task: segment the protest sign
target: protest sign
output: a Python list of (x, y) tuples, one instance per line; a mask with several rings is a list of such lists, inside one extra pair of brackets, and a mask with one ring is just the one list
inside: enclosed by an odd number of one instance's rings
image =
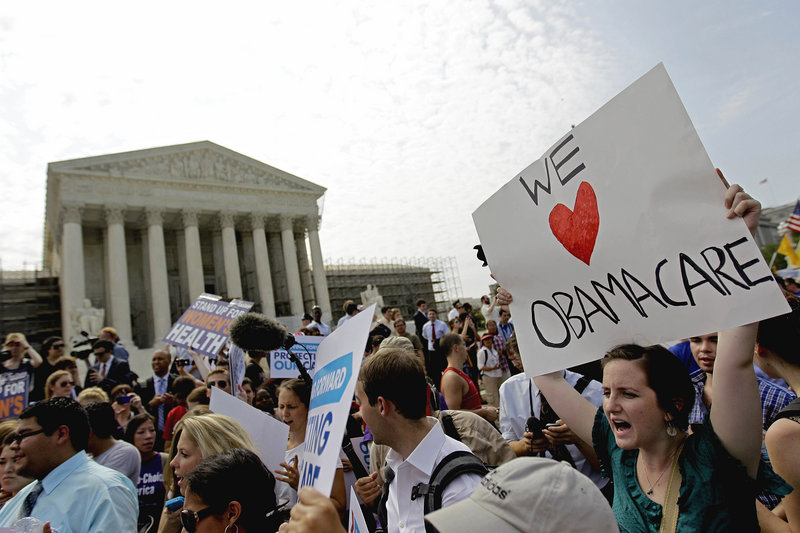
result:
[(284, 460), (289, 430), (289, 426), (236, 398), (216, 387), (213, 386), (209, 405), (209, 409), (215, 413), (226, 415), (237, 420), (247, 432), (256, 445), (263, 463), (268, 467), (270, 471), (282, 470), (280, 463)]
[(25, 371), (18, 371), (8, 370), (0, 375), (0, 419), (12, 417), (17, 417), (28, 404), (29, 374)]
[(245, 362), (245, 353), (241, 348), (232, 343), (228, 343), (228, 352), (229, 371), (231, 383), (231, 389), (233, 397), (237, 397), (239, 388), (241, 385), (245, 376), (246, 367)]
[(330, 494), (349, 411), (375, 307), (372, 305), (348, 321), (321, 342), (317, 351), (316, 373), (314, 378), (305, 437), (305, 448), (300, 475), (299, 487), (312, 486), (326, 495)]
[(351, 486), (350, 490), (349, 509), (349, 520), (348, 533), (369, 533), (358, 498), (354, 489)]
[(558, 141), (539, 159), (509, 181), (472, 214), (492, 275), (515, 296), (511, 308), (526, 373), (537, 375), (596, 359), (617, 343), (650, 344), (713, 332), (788, 312), (788, 307), (742, 219), (727, 220), (723, 200), (725, 190), (662, 64), (658, 65)]
[[(290, 349), (301, 361), (311, 377), (313, 377), (315, 372), (315, 364), (318, 347), (325, 337), (317, 336), (311, 336), (295, 335), (296, 344)], [(299, 371), (285, 349), (281, 348), (270, 352), (270, 378), (295, 378), (299, 376)]]
[(236, 317), (249, 311), (254, 303), (235, 299), (229, 302), (222, 301), (220, 296), (203, 293), (195, 300), (178, 320), (161, 341), (180, 347), (189, 348), (201, 354), (215, 359), (218, 353), (228, 340), (229, 336), (229, 326)]

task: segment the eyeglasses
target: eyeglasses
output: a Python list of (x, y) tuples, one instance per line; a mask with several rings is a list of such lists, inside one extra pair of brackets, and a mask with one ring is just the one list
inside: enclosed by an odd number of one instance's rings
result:
[(28, 437), (43, 433), (45, 432), (45, 429), (40, 429), (35, 431), (24, 433), (17, 433), (10, 436), (9, 439), (11, 442), (15, 442), (19, 445), (22, 441), (22, 440)]
[(212, 381), (208, 382), (207, 387), (209, 389), (215, 386), (221, 389), (223, 389), (227, 387), (227, 381), (223, 380), (221, 381)]
[(180, 521), (184, 529), (189, 533), (195, 533), (198, 523), (212, 514), (211, 508), (207, 507), (198, 511), (193, 511), (185, 509), (180, 512)]

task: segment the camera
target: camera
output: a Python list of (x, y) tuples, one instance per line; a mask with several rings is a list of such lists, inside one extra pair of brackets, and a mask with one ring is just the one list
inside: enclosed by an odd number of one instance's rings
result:
[(11, 352), (8, 350), (1, 350), (0, 353), (0, 363), (4, 362), (10, 359), (12, 356)]
[(531, 441), (536, 440), (544, 438), (542, 430), (546, 427), (536, 416), (532, 416), (527, 419), (525, 427), (525, 431), (532, 433)]
[(120, 395), (115, 398), (115, 402), (120, 405), (124, 405), (130, 403), (131, 401), (131, 396), (127, 395)]
[(181, 367), (188, 366), (192, 364), (192, 361), (188, 359), (177, 359), (175, 362), (176, 367)]
[(81, 335), (86, 339), (84, 340), (73, 344), (73, 348), (77, 348), (83, 346), (87, 346), (89, 347), (82, 350), (72, 350), (70, 355), (78, 359), (86, 359), (93, 354), (92, 346), (100, 339), (97, 337), (90, 337), (88, 333), (84, 331), (80, 331)]

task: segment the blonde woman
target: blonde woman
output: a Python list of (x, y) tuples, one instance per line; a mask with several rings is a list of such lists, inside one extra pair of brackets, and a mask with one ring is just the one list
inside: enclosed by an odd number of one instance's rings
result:
[[(174, 445), (171, 451), (169, 464), (172, 472), (165, 472), (165, 486), (172, 488), (172, 494), (167, 496), (167, 499), (185, 494), (185, 478), (202, 460), (235, 448), (246, 449), (258, 454), (256, 446), (242, 426), (234, 419), (224, 415), (211, 413), (193, 416), (191, 412), (186, 414), (176, 426)], [(181, 531), (180, 510), (170, 512), (165, 508), (162, 513), (158, 533), (177, 533)]]
[(73, 392), (74, 382), (71, 373), (65, 370), (57, 370), (47, 377), (45, 384), (45, 394), (44, 398), (47, 399), (54, 397), (62, 397), (73, 398)]
[(30, 346), (24, 334), (17, 332), (7, 334), (3, 347), (3, 349), (10, 352), (10, 358), (4, 361), (0, 367), (0, 373), (15, 374), (27, 373), (28, 381), (28, 388), (31, 388), (34, 369), (38, 367), (42, 364), (42, 359), (38, 352)]

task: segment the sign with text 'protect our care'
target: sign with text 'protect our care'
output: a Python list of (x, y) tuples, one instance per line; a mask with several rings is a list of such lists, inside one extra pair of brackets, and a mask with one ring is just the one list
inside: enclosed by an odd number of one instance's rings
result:
[(725, 190), (663, 65), (659, 64), (555, 143), (544, 155), (510, 180), (472, 214), (492, 274), (514, 297), (511, 310), (526, 372), (533, 376), (597, 359), (615, 345), (625, 343), (650, 344), (714, 332), (788, 312), (788, 306), (742, 219), (727, 219), (723, 199)]
[(313, 381), (305, 439), (305, 447), (300, 474), (299, 487), (312, 486), (326, 495), (330, 494), (348, 416), (375, 307), (372, 305), (348, 321), (321, 342), (317, 348), (316, 371)]

